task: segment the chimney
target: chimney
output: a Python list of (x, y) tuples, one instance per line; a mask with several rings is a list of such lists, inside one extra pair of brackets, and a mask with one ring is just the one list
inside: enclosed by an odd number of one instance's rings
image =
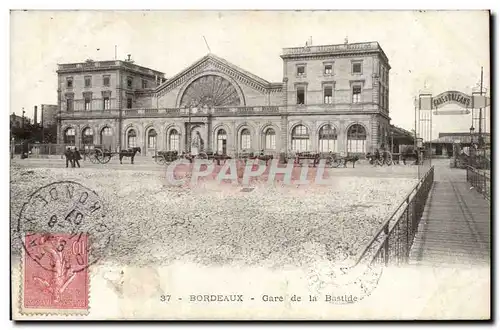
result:
[(37, 107), (35, 104), (34, 109), (34, 125), (38, 124), (37, 123)]

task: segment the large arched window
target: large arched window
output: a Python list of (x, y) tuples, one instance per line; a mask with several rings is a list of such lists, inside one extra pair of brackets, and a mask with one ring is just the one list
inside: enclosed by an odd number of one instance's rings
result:
[(156, 148), (157, 134), (155, 130), (154, 129), (150, 129), (148, 132), (148, 137), (147, 142), (148, 140), (147, 147), (151, 149), (155, 149)]
[(130, 129), (127, 133), (127, 148), (132, 148), (137, 147), (137, 134), (135, 130), (134, 129)]
[(175, 129), (172, 129), (169, 133), (168, 142), (169, 150), (172, 151), (180, 151), (180, 136), (179, 132)]
[(242, 150), (249, 149), (251, 148), (251, 138), (250, 131), (246, 128), (241, 131), (241, 144), (240, 146)]
[(293, 128), (291, 139), (292, 143), (292, 150), (298, 152), (308, 151), (309, 149), (309, 133), (307, 127), (303, 125), (298, 125)]
[(325, 124), (327, 125), (322, 126), (319, 132), (319, 152), (337, 152), (337, 133), (336, 129), (329, 124)]
[(82, 133), (82, 143), (85, 149), (87, 147), (85, 146), (93, 145), (93, 132), (92, 128), (88, 127), (84, 129)]
[(110, 127), (107, 126), (103, 128), (100, 133), (100, 142), (105, 148), (109, 149), (111, 148), (113, 135), (112, 130)]
[(64, 133), (64, 142), (65, 144), (74, 146), (75, 144), (75, 129), (73, 128), (67, 128)]
[(227, 134), (225, 130), (223, 129), (219, 129), (217, 132), (217, 153), (220, 154), (226, 154), (227, 152)]
[(366, 153), (366, 142), (367, 136), (365, 128), (361, 125), (357, 124), (353, 124), (348, 130), (347, 135), (347, 151), (354, 153)]
[(274, 129), (273, 128), (269, 128), (265, 131), (264, 136), (264, 140), (265, 149), (270, 149), (272, 150), (276, 149), (276, 134)]

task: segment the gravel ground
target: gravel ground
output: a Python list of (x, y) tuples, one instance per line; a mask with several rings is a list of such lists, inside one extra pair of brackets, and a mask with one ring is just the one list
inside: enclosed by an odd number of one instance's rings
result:
[(260, 265), (270, 267), (299, 266), (322, 260), (333, 261), (355, 256), (370, 239), (384, 221), (416, 183), (416, 179), (396, 178), (336, 177), (332, 186), (282, 186), (278, 184), (272, 186), (256, 184), (252, 192), (243, 192), (238, 184), (218, 184), (208, 181), (193, 188), (167, 186), (164, 172), (105, 171), (96, 169), (67, 169), (21, 168), (13, 166), (11, 170), (11, 231), (13, 239), (13, 254), (18, 253), (20, 245), (15, 232), (21, 207), (31, 193), (41, 186), (60, 180), (70, 180), (78, 182), (97, 192), (106, 206), (107, 214), (106, 218), (116, 238), (106, 255), (106, 261), (134, 265), (161, 264), (167, 265), (176, 260), (188, 261), (206, 265)]

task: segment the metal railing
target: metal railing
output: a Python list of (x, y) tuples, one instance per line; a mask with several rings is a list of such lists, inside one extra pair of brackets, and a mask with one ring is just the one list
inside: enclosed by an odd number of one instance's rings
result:
[(483, 195), (483, 197), (489, 201), (491, 200), (491, 180), (490, 176), (487, 172), (483, 170), (479, 170), (470, 166), (466, 166), (466, 176), (467, 180), (477, 191)]
[(395, 265), (405, 264), (409, 261), (410, 252), (427, 199), (434, 180), (434, 166), (432, 166), (406, 197), (404, 200), (385, 222), (372, 239), (361, 252), (356, 260), (355, 266), (362, 265), (382, 264), (386, 266), (390, 264)]

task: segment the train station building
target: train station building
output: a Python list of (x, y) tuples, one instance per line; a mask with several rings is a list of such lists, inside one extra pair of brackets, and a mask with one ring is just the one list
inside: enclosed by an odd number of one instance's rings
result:
[(157, 151), (177, 150), (182, 151), (202, 150), (230, 154), (263, 150), (267, 154), (295, 151), (354, 153), (363, 154), (390, 142), (389, 89), (389, 72), (391, 68), (384, 52), (378, 42), (284, 48), (281, 55), (283, 62), (283, 81), (269, 82), (213, 54), (207, 55), (168, 79), (163, 72), (137, 65), (130, 59), (123, 61), (90, 61), (58, 65), (58, 143), (86, 149), (98, 144), (113, 151), (140, 146), (144, 155), (152, 155)]

